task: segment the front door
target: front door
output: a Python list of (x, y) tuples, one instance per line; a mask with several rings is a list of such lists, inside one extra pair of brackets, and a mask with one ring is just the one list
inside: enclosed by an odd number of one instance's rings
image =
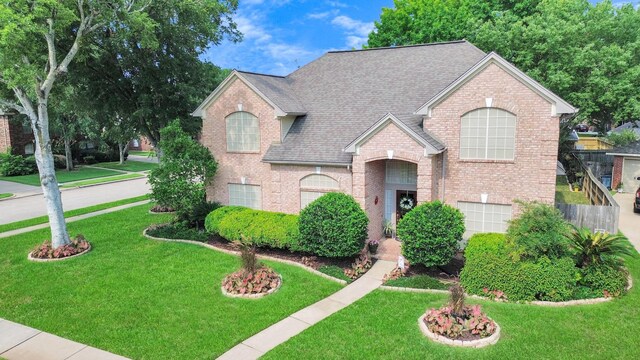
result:
[(396, 194), (396, 224), (401, 220), (403, 216), (416, 206), (417, 202), (416, 200), (417, 196), (417, 191), (398, 190)]

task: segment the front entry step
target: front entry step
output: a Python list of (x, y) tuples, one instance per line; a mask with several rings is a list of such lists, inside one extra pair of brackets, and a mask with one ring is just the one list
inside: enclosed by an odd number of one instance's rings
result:
[(381, 240), (379, 245), (377, 254), (374, 257), (380, 260), (385, 260), (390, 261), (397, 262), (399, 257), (401, 254), (401, 243), (397, 240), (390, 238), (386, 238)]

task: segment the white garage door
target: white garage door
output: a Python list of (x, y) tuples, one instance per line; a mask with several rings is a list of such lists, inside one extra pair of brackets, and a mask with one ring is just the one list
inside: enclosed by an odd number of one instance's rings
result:
[(640, 184), (640, 181), (636, 180), (637, 177), (640, 177), (640, 159), (635, 159), (625, 158), (623, 165), (623, 172), (622, 179), (624, 186), (624, 192), (635, 192)]

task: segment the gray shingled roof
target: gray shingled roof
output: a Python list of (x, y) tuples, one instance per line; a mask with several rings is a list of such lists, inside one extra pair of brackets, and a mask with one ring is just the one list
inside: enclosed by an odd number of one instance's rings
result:
[(620, 133), (625, 130), (632, 130), (637, 133), (636, 134), (640, 135), (640, 121), (631, 121), (633, 122), (628, 122), (617, 127), (611, 130), (611, 132), (616, 133)]
[[(453, 42), (415, 46), (349, 51), (330, 52), (285, 77), (275, 77), (243, 73), (254, 85), (279, 106), (297, 110), (300, 105), (307, 114), (297, 118), (282, 144), (272, 145), (263, 158), (268, 162), (316, 163), (350, 164), (353, 156), (341, 150), (387, 113), (400, 114), (413, 114), (417, 109), (483, 58), (486, 54), (466, 41)], [(419, 117), (411, 115), (399, 115), (399, 120), (403, 121), (438, 149), (444, 149), (445, 145), (441, 143), (429, 133), (422, 130)]]
[(613, 149), (607, 151), (607, 154), (625, 154), (636, 155), (640, 155), (640, 141), (638, 141), (622, 147), (617, 147)]

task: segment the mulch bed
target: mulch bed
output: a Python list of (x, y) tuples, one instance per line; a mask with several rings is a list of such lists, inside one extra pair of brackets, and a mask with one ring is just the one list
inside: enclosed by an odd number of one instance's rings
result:
[(437, 267), (428, 267), (428, 268), (421, 264), (411, 265), (405, 275), (405, 276), (426, 275), (439, 280), (448, 281), (453, 281), (458, 282), (460, 273), (464, 265), (464, 259), (461, 253), (458, 253), (451, 262), (443, 266)]
[[(293, 252), (286, 250), (277, 249), (257, 248), (256, 250), (256, 254), (263, 255), (285, 260), (293, 261), (299, 263), (317, 270), (321, 267), (334, 265), (344, 269), (350, 269), (357, 256), (350, 258), (330, 258), (315, 256), (303, 253)], [(211, 236), (207, 243), (210, 245), (227, 250), (236, 251), (238, 250), (233, 244), (218, 236)], [(376, 261), (372, 258), (372, 262)]]

